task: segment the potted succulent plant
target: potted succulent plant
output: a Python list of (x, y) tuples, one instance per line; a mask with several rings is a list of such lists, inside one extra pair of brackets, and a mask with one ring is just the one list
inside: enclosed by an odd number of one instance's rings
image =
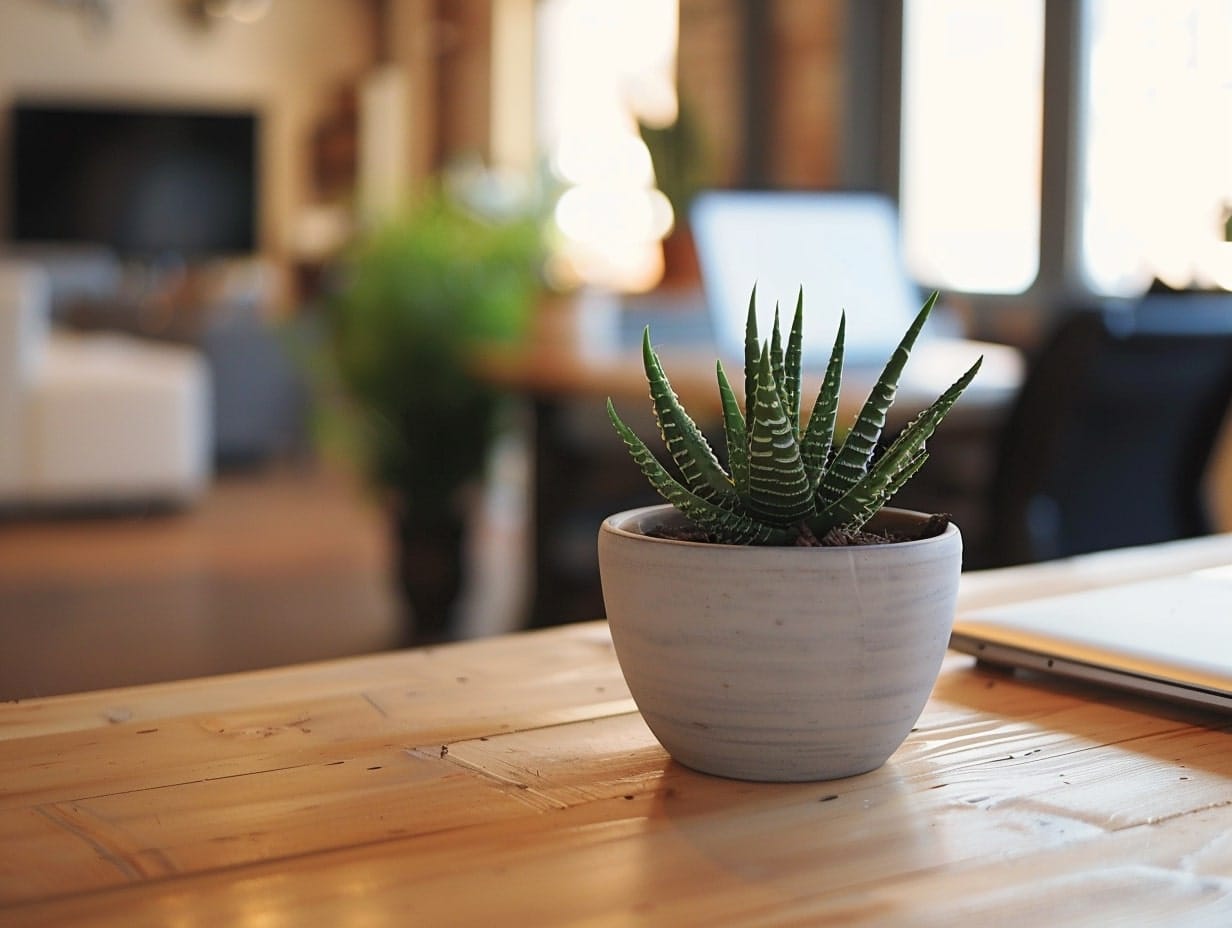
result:
[(746, 326), (743, 412), (720, 362), (717, 373), (728, 459), (726, 470), (678, 400), (645, 331), (642, 350), (656, 418), (676, 473), (669, 471), (608, 403), (609, 416), (642, 472), (669, 504), (633, 510), (606, 518), (598, 534), (601, 581), (609, 626), (623, 673), (645, 721), (675, 760), (701, 771), (752, 780), (811, 780), (844, 777), (878, 768), (901, 745), (920, 713), (938, 674), (953, 617), (962, 553), (961, 532), (946, 518), (884, 507), (926, 460), (925, 442), (979, 370), (979, 361), (883, 448), (878, 444), (908, 355), (937, 298), (930, 296), (893, 353), (851, 428), (836, 442), (845, 327), (842, 319), (820, 389), (807, 421), (801, 417), (802, 293), (784, 349), (777, 311), (770, 341), (759, 342), (753, 292)]

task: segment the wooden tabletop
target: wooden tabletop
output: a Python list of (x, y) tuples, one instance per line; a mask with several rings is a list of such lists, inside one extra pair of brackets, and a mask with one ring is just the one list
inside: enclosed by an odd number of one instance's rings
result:
[[(1141, 925), (1232, 925), (1232, 724), (1229, 719), (1075, 685), (1041, 683), (976, 669), (969, 658), (952, 653), (918, 726), (885, 767), (868, 775), (826, 783), (771, 785), (729, 781), (694, 773), (672, 762), (646, 729), (623, 684), (604, 623), (589, 623), (456, 645), (209, 679), (0, 705), (0, 925), (231, 926), (522, 925)], [(1232, 535), (964, 577), (961, 609), (1232, 561)]]

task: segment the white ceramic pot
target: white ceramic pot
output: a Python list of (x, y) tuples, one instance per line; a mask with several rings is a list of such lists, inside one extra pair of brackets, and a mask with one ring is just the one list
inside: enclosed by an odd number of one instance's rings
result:
[[(880, 767), (902, 743), (921, 712), (938, 675), (950, 633), (961, 567), (962, 537), (953, 524), (938, 536), (910, 542), (850, 547), (754, 547), (705, 544), (648, 537), (647, 531), (683, 518), (665, 505), (627, 511), (607, 518), (601, 526), (598, 545), (603, 593), (613, 642), (630, 691), (650, 729), (675, 760), (700, 771), (748, 780), (795, 781), (844, 778)], [(872, 526), (916, 524), (928, 517), (904, 510), (884, 509)]]

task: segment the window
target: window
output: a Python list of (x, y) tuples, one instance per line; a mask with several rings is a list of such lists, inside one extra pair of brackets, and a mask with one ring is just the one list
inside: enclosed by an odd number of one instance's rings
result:
[[(1044, 0), (904, 0), (900, 194), (904, 255), (914, 275), (925, 284), (971, 293), (1014, 294), (1031, 288), (1040, 271), (1040, 235), (1062, 241), (1071, 266), (1046, 268), (1041, 293), (1075, 289), (1101, 295), (1130, 296), (1143, 292), (1157, 279), (1174, 288), (1232, 287), (1232, 0), (1083, 0), (1069, 26), (1077, 60), (1069, 88), (1053, 81), (1049, 90), (1073, 100), (1073, 121), (1054, 120), (1058, 133), (1042, 137), (1044, 68), (1070, 71), (1060, 49), (1044, 61)], [(1051, 163), (1068, 163), (1068, 202), (1055, 201), (1041, 214), (1042, 145), (1049, 146)]]
[(1144, 291), (1156, 277), (1173, 288), (1232, 288), (1232, 245), (1227, 242), (1226, 226), (1232, 203), (1232, 0), (1088, 0), (1085, 21), (1086, 79), (1081, 105), (1080, 232), (1081, 267), (1087, 287), (1100, 294), (1131, 295)]
[(547, 152), (554, 177), (565, 187), (556, 206), (555, 222), (563, 238), (556, 275), (563, 281), (593, 283), (618, 291), (645, 290), (658, 282), (664, 269), (660, 241), (674, 221), (669, 201), (656, 189), (651, 156), (638, 131), (638, 121), (665, 126), (676, 119), (675, 61), (678, 31), (678, 8), (674, 0), (623, 0), (619, 4), (586, 0), (544, 0), (539, 6), (539, 114), (542, 151)]
[(1040, 187), (1044, 7), (1042, 0), (906, 0), (904, 7), (900, 206), (905, 260), (916, 278), (932, 286), (971, 292), (1016, 293), (1026, 290), (1035, 279), (1039, 264)]

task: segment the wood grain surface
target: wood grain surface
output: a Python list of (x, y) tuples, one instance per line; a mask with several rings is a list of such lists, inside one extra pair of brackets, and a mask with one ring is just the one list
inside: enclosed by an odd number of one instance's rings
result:
[[(880, 771), (839, 781), (780, 785), (741, 783), (697, 774), (673, 762), (648, 732), (627, 693), (602, 622), (447, 646), (194, 681), (19, 702), (0, 705), (0, 925), (689, 925), (1229, 925), (1232, 913), (1232, 720), (1077, 685), (1046, 682), (977, 669), (965, 655), (949, 654), (932, 698), (907, 742)], [(959, 609), (1136, 577), (1150, 569), (1171, 572), (1232, 561), (1232, 535), (965, 577)]]

